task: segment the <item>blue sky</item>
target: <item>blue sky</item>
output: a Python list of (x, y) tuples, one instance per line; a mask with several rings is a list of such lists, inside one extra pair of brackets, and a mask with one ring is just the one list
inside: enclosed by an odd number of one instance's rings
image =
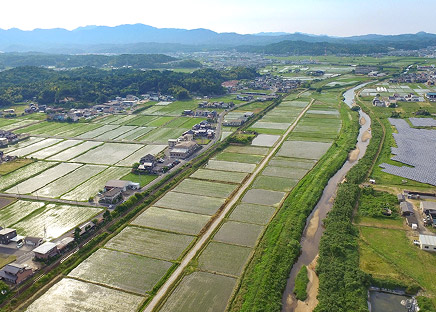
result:
[(141, 23), (161, 28), (205, 28), (220, 32), (257, 33), (262, 31), (297, 32), (343, 36), (366, 34), (370, 33), (387, 34), (414, 33), (421, 31), (436, 33), (436, 0), (300, 0), (188, 0), (29, 0), (6, 0), (1, 3), (0, 28), (7, 29), (15, 27), (25, 30), (37, 28), (64, 28), (71, 29), (88, 25), (113, 25)]

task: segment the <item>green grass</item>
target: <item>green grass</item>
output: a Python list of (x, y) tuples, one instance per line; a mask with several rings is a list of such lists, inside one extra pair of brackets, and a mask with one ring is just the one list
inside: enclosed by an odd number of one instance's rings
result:
[(222, 152), (215, 157), (215, 159), (219, 160), (236, 162), (245, 163), (257, 164), (260, 163), (263, 158), (262, 156), (258, 155), (242, 154), (238, 153), (234, 153)]
[(307, 286), (309, 282), (307, 267), (304, 264), (298, 273), (295, 280), (295, 284), (293, 292), (294, 292), (296, 299), (303, 301), (305, 301), (307, 297)]
[(0, 176), (3, 176), (14, 171), (27, 165), (33, 162), (33, 160), (29, 159), (17, 159), (14, 161), (2, 163), (0, 165)]
[(213, 273), (217, 272), (237, 276), (241, 275), (243, 267), (247, 261), (252, 249), (247, 247), (232, 245), (216, 242), (210, 242), (203, 252), (201, 254), (198, 260), (198, 267), (202, 270), (209, 271)]
[(436, 254), (424, 251), (412, 244), (411, 240), (406, 236), (406, 232), (401, 230), (384, 229), (368, 227), (360, 227), (361, 239), (375, 252), (385, 261), (396, 268), (400, 272), (406, 276), (414, 280), (431, 296), (434, 304), (436, 303), (436, 285), (433, 277), (436, 273)]
[(298, 183), (298, 179), (294, 179), (285, 177), (271, 176), (261, 175), (256, 178), (256, 179), (253, 184), (253, 188), (258, 188), (268, 190), (288, 192)]
[(8, 264), (14, 262), (16, 260), (16, 256), (14, 255), (0, 254), (0, 268), (2, 268)]
[(143, 187), (147, 185), (158, 177), (157, 175), (139, 175), (131, 173), (129, 173), (121, 178), (121, 180), (125, 180), (130, 181), (137, 183), (140, 183), (140, 186)]
[(169, 261), (175, 261), (180, 258), (189, 245), (193, 242), (194, 238), (193, 236), (183, 235), (148, 229), (132, 226), (126, 226), (121, 232), (106, 243), (105, 247), (107, 248), (129, 253), (161, 259)]
[(77, 267), (69, 273), (69, 276), (94, 283), (105, 285), (142, 295), (144, 295), (147, 291), (151, 291), (156, 283), (162, 278), (172, 265), (170, 262), (154, 259), (126, 253), (101, 248), (94, 253)]

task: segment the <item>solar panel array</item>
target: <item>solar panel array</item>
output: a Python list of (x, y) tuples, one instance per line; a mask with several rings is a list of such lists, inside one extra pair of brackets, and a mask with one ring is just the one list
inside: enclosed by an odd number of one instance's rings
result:
[(389, 122), (397, 128), (398, 133), (392, 133), (398, 147), (391, 147), (391, 151), (395, 156), (390, 159), (403, 163), (413, 167), (403, 166), (396, 166), (384, 163), (379, 166), (385, 169), (381, 171), (424, 183), (436, 185), (436, 130), (418, 129), (411, 128), (405, 120), (401, 119), (391, 119), (390, 117)]
[(436, 127), (436, 120), (432, 118), (409, 118), (409, 119), (413, 126), (418, 127)]

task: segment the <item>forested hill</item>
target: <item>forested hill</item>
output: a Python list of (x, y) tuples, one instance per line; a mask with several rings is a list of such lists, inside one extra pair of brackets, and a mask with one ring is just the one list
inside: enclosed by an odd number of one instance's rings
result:
[(288, 40), (277, 43), (275, 43), (264, 46), (242, 46), (235, 48), (241, 52), (247, 52), (271, 54), (286, 55), (313, 55), (336, 54), (362, 54), (385, 53), (389, 51), (389, 47), (382, 44), (378, 44), (372, 43), (373, 44), (350, 43), (345, 44), (341, 43), (317, 42), (293, 41)]
[(117, 96), (124, 96), (128, 94), (139, 95), (152, 91), (175, 95), (178, 99), (188, 98), (190, 94), (209, 95), (222, 95), (225, 91), (221, 85), (225, 80), (240, 79), (253, 79), (257, 74), (254, 69), (240, 67), (222, 71), (218, 71), (211, 69), (202, 69), (189, 73), (181, 73), (170, 71), (161, 71), (153, 70), (145, 71), (126, 68), (114, 70), (106, 70), (89, 67), (63, 71), (58, 71), (37, 67), (25, 66), (0, 72), (0, 107), (23, 101), (36, 99), (40, 104), (52, 104), (61, 105), (61, 101), (67, 97), (75, 99), (68, 104), (82, 107), (104, 102)]
[(4, 53), (0, 55), (0, 69), (5, 68), (24, 66), (43, 66), (47, 67), (52, 66), (58, 68), (71, 68), (89, 66), (101, 68), (104, 67), (128, 67), (148, 69), (163, 68), (174, 68), (178, 67), (191, 68), (197, 68), (201, 67), (201, 63), (191, 60), (182, 60), (162, 54), (137, 54), (105, 55), (71, 55), (55, 54), (33, 53)]

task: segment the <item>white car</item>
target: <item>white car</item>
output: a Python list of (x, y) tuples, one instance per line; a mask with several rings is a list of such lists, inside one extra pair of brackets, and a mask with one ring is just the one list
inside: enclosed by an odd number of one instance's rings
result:
[(413, 240), (413, 244), (419, 246), (420, 245), (420, 241), (417, 240)]

